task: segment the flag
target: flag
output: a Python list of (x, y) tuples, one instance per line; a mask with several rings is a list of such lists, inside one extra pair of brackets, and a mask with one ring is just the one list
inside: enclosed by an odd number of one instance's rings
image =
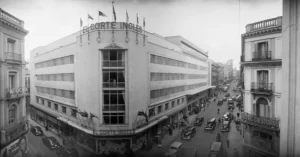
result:
[(144, 116), (146, 120), (147, 124), (148, 122), (148, 117), (146, 113), (142, 111), (139, 111), (138, 114), (138, 116)]
[(114, 22), (116, 22), (116, 15), (114, 7), (113, 3), (114, 5), (114, 1), (112, 2), (113, 8), (113, 12), (114, 18)]
[(90, 19), (94, 20), (93, 17), (91, 17), (88, 13), (88, 19)]
[(87, 114), (84, 110), (84, 112), (77, 112), (83, 117), (88, 117), (88, 112)]
[(127, 10), (126, 11), (126, 20), (128, 23), (129, 19), (129, 18)]
[(100, 11), (99, 12), (99, 16), (107, 17), (105, 14)]
[(137, 26), (139, 24), (139, 20), (138, 15), (137, 13)]
[(94, 117), (99, 118), (97, 116), (91, 113), (90, 112), (90, 117), (93, 118)]
[(80, 17), (80, 27), (82, 27), (83, 23), (82, 19)]
[(145, 27), (145, 18), (143, 18), (143, 27)]

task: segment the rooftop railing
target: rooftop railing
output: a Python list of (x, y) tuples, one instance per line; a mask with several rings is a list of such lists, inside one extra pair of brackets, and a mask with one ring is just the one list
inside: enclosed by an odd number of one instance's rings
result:
[(251, 85), (251, 91), (253, 92), (257, 92), (262, 93), (260, 92), (265, 93), (272, 93), (272, 91), (273, 83), (260, 83), (252, 82)]
[(265, 51), (263, 52), (253, 52), (253, 56), (252, 54), (253, 58), (252, 56), (252, 61), (265, 61), (273, 59), (272, 58), (271, 51)]
[(6, 89), (5, 92), (5, 98), (8, 99), (17, 99), (21, 97), (26, 96), (28, 90), (29, 89), (24, 87), (20, 87), (18, 88)]
[(3, 19), (22, 28), (24, 28), (24, 22), (21, 20), (12, 15), (5, 11), (0, 8), (0, 19)]
[(255, 22), (257, 23), (248, 24), (246, 27), (246, 32), (250, 32), (252, 31), (264, 29), (269, 28), (275, 27), (282, 26), (282, 17), (275, 17), (277, 18), (268, 19), (263, 21)]

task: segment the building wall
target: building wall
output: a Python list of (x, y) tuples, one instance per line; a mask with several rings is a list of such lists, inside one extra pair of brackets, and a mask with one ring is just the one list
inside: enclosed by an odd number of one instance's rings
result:
[[(202, 91), (209, 86), (207, 82), (208, 77), (196, 79), (155, 81), (150, 81), (150, 76), (152, 72), (161, 73), (173, 73), (192, 74), (207, 75), (207, 57), (200, 53), (195, 56), (186, 50), (183, 51), (180, 46), (170, 42), (158, 36), (148, 33), (146, 39), (146, 44), (143, 46), (143, 38), (142, 34), (138, 34), (138, 44), (136, 44), (136, 33), (128, 30), (129, 42), (125, 43), (125, 31), (114, 31), (115, 44), (125, 50), (125, 83), (126, 119), (124, 125), (104, 125), (102, 115), (103, 99), (102, 84), (103, 80), (102, 75), (102, 52), (101, 50), (111, 46), (112, 40), (112, 31), (101, 31), (101, 42), (97, 43), (98, 31), (94, 31), (90, 32), (90, 42), (88, 42), (86, 34), (82, 36), (83, 44), (80, 44), (80, 38), (77, 33), (71, 35), (43, 47), (36, 48), (31, 54), (32, 67), (31, 80), (32, 78), (31, 91), (32, 95), (36, 94), (35, 86), (52, 87), (75, 91), (75, 99), (71, 100), (45, 95), (44, 96), (52, 100), (60, 102), (69, 108), (66, 114), (46, 107), (38, 104), (33, 96), (30, 101), (35, 105), (55, 115), (63, 117), (73, 121), (77, 120), (70, 116), (70, 109), (77, 107), (79, 111), (83, 111), (94, 114), (100, 118), (81, 118), (78, 114), (77, 118), (80, 123), (84, 123), (97, 129), (106, 130), (121, 130), (132, 129), (137, 118), (138, 111), (147, 111), (149, 106), (165, 102), (171, 99), (181, 97), (190, 92), (190, 90), (153, 99), (150, 98), (151, 90), (203, 83), (204, 85), (194, 90)], [(195, 69), (185, 68), (160, 64), (154, 64), (150, 63), (151, 55), (154, 55), (174, 59), (203, 67), (202, 69)], [(38, 69), (34, 69), (34, 64), (39, 62), (68, 55), (74, 55), (74, 64), (69, 64), (60, 66)], [(36, 81), (35, 74), (47, 74), (62, 73), (75, 73), (75, 82), (62, 82)], [(176, 111), (176, 108), (168, 110), (168, 112)], [(202, 61), (198, 60), (201, 56)], [(40, 55), (36, 56), (37, 52)]]

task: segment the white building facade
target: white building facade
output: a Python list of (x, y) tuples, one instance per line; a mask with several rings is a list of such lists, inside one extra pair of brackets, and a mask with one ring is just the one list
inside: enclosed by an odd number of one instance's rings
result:
[(31, 118), (58, 134), (73, 137), (78, 143), (94, 152), (99, 153), (113, 149), (122, 153), (129, 147), (135, 150), (140, 149), (143, 140), (150, 137), (160, 131), (165, 133), (164, 126), (171, 123), (178, 123), (184, 120), (184, 115), (189, 116), (199, 104), (207, 95), (210, 87), (208, 83), (208, 54), (180, 36), (164, 37), (143, 31), (140, 26), (119, 22), (103, 22), (89, 25), (90, 30), (86, 27), (80, 32), (65, 37), (46, 46), (36, 48), (31, 53), (30, 73), (31, 77), (31, 99), (32, 109)]
[(279, 156), (279, 137), (280, 131), (279, 124), (281, 115), (280, 112), (281, 105), (282, 65), (282, 52), (281, 17), (270, 19), (246, 25), (246, 33), (242, 35), (243, 42), (242, 49), (243, 47), (242, 56), (243, 58), (241, 63), (244, 77), (244, 113), (242, 113), (242, 119), (245, 125), (244, 126), (244, 156)]
[(27, 152), (28, 152), (27, 140), (28, 126), (28, 121), (26, 115), (25, 98), (26, 94), (25, 81), (25, 72), (24, 49), (24, 41), (26, 34), (27, 36), (28, 31), (24, 29), (24, 22), (5, 11), (0, 8), (0, 132), (0, 156), (13, 156), (11, 155), (21, 156)]

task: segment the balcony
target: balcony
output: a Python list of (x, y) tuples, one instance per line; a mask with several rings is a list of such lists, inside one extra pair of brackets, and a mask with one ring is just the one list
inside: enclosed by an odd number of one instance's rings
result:
[(250, 24), (249, 23), (246, 27), (246, 33), (253, 31), (254, 31), (270, 28), (277, 27), (281, 27), (282, 25), (282, 17), (279, 17), (275, 18), (269, 19), (262, 21)]
[(241, 55), (240, 58), (240, 62), (244, 62), (244, 55)]
[(241, 121), (246, 124), (252, 125), (264, 128), (272, 130), (279, 131), (279, 122), (280, 120), (276, 118), (271, 118), (267, 117), (259, 116), (252, 114), (244, 112), (242, 112), (241, 115)]
[(268, 94), (272, 93), (272, 91), (273, 83), (260, 83), (252, 82), (251, 85), (251, 92), (262, 93), (268, 93)]
[[(29, 129), (28, 122), (28, 120), (26, 116), (24, 116), (20, 121), (13, 125), (6, 128), (5, 129), (5, 134), (4, 139), (2, 139), (0, 141), (4, 143), (0, 143), (0, 147), (6, 146), (6, 145), (19, 138), (23, 135), (27, 133)], [(0, 139), (1, 138), (3, 137), (1, 135)]]
[(120, 82), (116, 83), (118, 82), (112, 83), (108, 82), (104, 82), (103, 84), (103, 88), (124, 88), (125, 86), (125, 82)]
[(1, 21), (2, 19), (11, 23), (19, 27), (24, 28), (24, 22), (21, 20), (20, 20), (14, 16), (6, 12), (0, 8), (0, 17)]
[(272, 51), (267, 51), (263, 52), (253, 52), (252, 54), (253, 58), (252, 56), (252, 61), (267, 61), (272, 59), (271, 52)]
[(125, 67), (125, 62), (123, 61), (102, 61), (102, 66), (105, 67)]
[(22, 56), (23, 55), (12, 52), (6, 52), (5, 55), (5, 59), (7, 62), (22, 63)]
[(22, 87), (18, 87), (20, 88), (6, 89), (5, 92), (5, 99), (9, 100), (18, 99), (27, 95), (28, 91), (28, 88)]

